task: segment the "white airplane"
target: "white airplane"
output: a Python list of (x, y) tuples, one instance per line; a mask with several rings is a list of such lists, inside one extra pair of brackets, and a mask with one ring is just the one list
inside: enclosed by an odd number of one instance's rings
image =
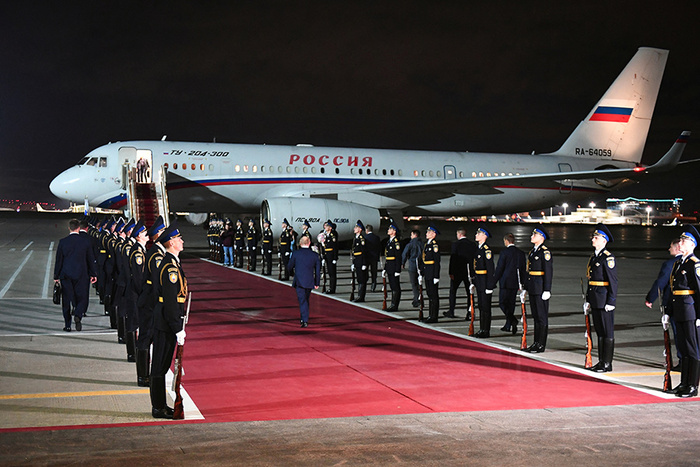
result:
[(132, 141), (106, 144), (90, 152), (75, 166), (64, 171), (51, 182), (50, 189), (58, 197), (78, 203), (88, 200), (91, 205), (114, 208), (126, 205), (122, 166), (128, 162), (133, 167), (146, 160), (151, 170), (164, 166), (167, 170), (167, 189), (172, 211), (246, 213), (259, 212), (278, 226), (285, 216), (298, 226), (307, 218), (314, 225), (330, 218), (338, 225), (339, 235), (350, 235), (356, 219), (379, 225), (380, 211), (397, 219), (407, 215), (435, 215), (444, 216), (517, 212), (568, 203), (627, 185), (645, 174), (669, 170), (677, 165), (691, 132), (684, 131), (671, 148), (656, 164), (644, 168), (640, 163), (668, 54), (666, 49), (640, 48), (612, 85), (560, 148), (552, 153), (534, 155), (317, 147), (308, 145), (284, 146), (159, 141)]

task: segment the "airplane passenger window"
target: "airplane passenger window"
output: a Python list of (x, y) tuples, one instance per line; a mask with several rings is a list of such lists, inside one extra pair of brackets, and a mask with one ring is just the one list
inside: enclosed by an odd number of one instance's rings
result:
[(100, 157), (99, 160), (99, 167), (107, 167), (107, 158), (105, 157)]
[(320, 173), (324, 174), (325, 172), (325, 168), (321, 167), (320, 169)]
[(200, 164), (200, 170), (203, 171), (205, 170), (205, 164)]
[(303, 167), (303, 173), (305, 173), (305, 175), (308, 171), (308, 167), (304, 166), (306, 167)]
[(472, 177), (476, 177), (476, 172), (472, 172)]
[(286, 171), (287, 173), (291, 173), (291, 167), (287, 166)]
[(240, 165), (236, 165), (234, 168), (235, 172), (240, 172)]
[(193, 162), (191, 165), (191, 170), (194, 170), (192, 171), (196, 170), (196, 166)]
[(383, 168), (382, 173), (385, 177), (387, 173), (387, 171), (388, 170), (384, 169)]
[(489, 172), (487, 172), (487, 177), (491, 177), (491, 173)]
[(95, 158), (90, 158), (86, 164), (86, 165), (91, 166), (95, 166), (97, 162), (97, 159)]
[(363, 170), (361, 167), (359, 170), (359, 174), (362, 175), (363, 174)]
[(512, 176), (512, 173), (507, 174), (510, 176)]
[(263, 174), (265, 171), (265, 166), (262, 166), (262, 164), (260, 169)]
[(483, 177), (484, 176), (483, 172), (479, 172), (479, 177)]
[(252, 169), (253, 173), (257, 173), (257, 169), (258, 170), (256, 165), (254, 165)]
[(425, 177), (426, 172), (424, 171), (426, 170), (422, 170), (421, 172), (421, 176)]
[(404, 175), (402, 173), (402, 169), (399, 169), (398, 171), (398, 175), (400, 176)]
[(299, 173), (299, 167), (297, 167), (299, 166), (295, 167), (295, 173)]
[(336, 174), (340, 174), (340, 170), (339, 168), (335, 168), (335, 172)]
[(311, 168), (311, 173), (315, 174), (316, 172), (316, 168), (314, 167)]
[(434, 176), (434, 173), (431, 169), (429, 172), (429, 176), (432, 177)]
[(85, 163), (89, 158), (88, 157), (84, 157), (76, 164), (79, 165), (84, 165)]
[(354, 168), (351, 168), (350, 171), (351, 174), (354, 174)]
[(178, 164), (176, 163), (173, 164), (173, 169), (177, 169), (178, 168)]
[(212, 172), (214, 171), (214, 166), (213, 164), (209, 164), (209, 171)]
[(280, 166), (279, 165), (277, 170), (280, 174), (283, 170), (281, 166)]
[(459, 172), (459, 177), (462, 178), (464, 177), (464, 172), (462, 171)]
[(390, 175), (393, 176), (395, 174), (394, 169), (391, 169), (390, 171)]
[(442, 176), (442, 172), (441, 171), (437, 171), (437, 177), (441, 177)]
[(249, 166), (248, 165), (244, 165), (243, 167), (243, 171), (247, 173), (249, 169)]
[(167, 163), (166, 164), (165, 162), (164, 167), (166, 170), (169, 168), (169, 164)]

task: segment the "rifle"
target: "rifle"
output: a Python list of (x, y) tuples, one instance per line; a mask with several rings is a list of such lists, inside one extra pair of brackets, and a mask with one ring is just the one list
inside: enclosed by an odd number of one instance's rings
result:
[(251, 269), (251, 253), (250, 246), (248, 246), (247, 249), (247, 270), (250, 271)]
[(322, 292), (325, 294), (327, 291), (327, 269), (326, 260), (322, 258), (322, 269), (323, 283), (323, 287)]
[(356, 279), (355, 269), (351, 269), (351, 288), (350, 301), (354, 301), (355, 297)]
[[(184, 419), (184, 414), (182, 397), (180, 391), (181, 379), (183, 371), (182, 369), (183, 345), (177, 345), (174, 367), (173, 390), (176, 395), (174, 406), (173, 419), (177, 420)], [(184, 331), (189, 317), (191, 301), (191, 292), (188, 293), (188, 301), (186, 313), (183, 323), (183, 331)]]
[[(525, 350), (527, 347), (527, 340), (526, 338), (527, 330), (526, 306), (521, 294), (520, 298), (521, 298), (522, 322), (523, 332), (521, 342), (521, 350)], [(521, 290), (523, 290), (523, 286), (520, 279), (520, 273), (519, 269), (516, 269), (518, 276), (518, 280)]]
[[(665, 370), (663, 386), (663, 392), (670, 392), (672, 388), (672, 384), (671, 377), (670, 373), (673, 366), (672, 358), (670, 341), (670, 337), (668, 329), (664, 329), (664, 346), (665, 366)], [(659, 288), (658, 291), (658, 296), (660, 308), (662, 315), (664, 314), (663, 297)]]
[(382, 309), (384, 312), (387, 308), (387, 286), (386, 273), (384, 269), (382, 276), (382, 278), (383, 296)]
[(278, 270), (279, 268), (278, 280), (282, 281), (282, 272), (283, 266), (282, 253), (280, 248), (278, 248), (278, 261), (279, 265)]
[[(584, 368), (588, 369), (593, 366), (592, 361), (592, 340), (591, 335), (590, 314), (585, 314), (586, 335), (585, 333), (587, 350), (586, 352)], [(586, 301), (586, 294), (583, 282), (583, 278), (580, 279), (583, 300)]]
[(424, 321), (424, 302), (423, 285), (423, 281), (422, 276), (420, 271), (419, 258), (416, 258), (416, 265), (418, 277), (419, 295), (419, 318), (418, 318), (420, 322)]

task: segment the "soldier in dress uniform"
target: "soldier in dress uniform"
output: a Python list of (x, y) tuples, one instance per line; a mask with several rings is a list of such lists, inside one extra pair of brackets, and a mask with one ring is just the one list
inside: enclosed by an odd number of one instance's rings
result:
[(474, 266), (473, 271), (474, 275), (470, 289), (471, 293), (477, 295), (479, 311), (480, 325), (479, 331), (475, 333), (475, 337), (482, 338), (486, 338), (490, 337), (492, 298), (493, 290), (496, 285), (494, 272), (495, 268), (494, 265), (493, 252), (486, 243), (490, 235), (484, 226), (479, 226), (475, 234), (475, 240), (478, 246), (474, 259)]
[(243, 268), (243, 255), (245, 247), (245, 237), (242, 226), (242, 221), (239, 219), (237, 219), (236, 224), (236, 230), (234, 240), (235, 267), (239, 268)]
[(618, 282), (615, 257), (606, 248), (607, 244), (614, 241), (612, 234), (604, 224), (598, 224), (592, 236), (591, 243), (595, 250), (588, 261), (587, 272), (588, 285), (584, 307), (584, 314), (592, 314), (595, 331), (598, 339), (598, 346), (599, 362), (589, 369), (596, 372), (607, 372), (612, 371), (612, 362), (614, 350), (614, 312), (616, 305), (616, 298), (618, 286)]
[[(311, 226), (307, 219), (306, 219), (302, 225), (302, 230), (300, 234), (299, 235), (299, 239), (301, 239), (301, 237), (308, 237), (310, 241), (310, 245), (313, 245), (313, 241), (310, 230)], [(296, 249), (300, 248), (300, 246), (297, 241), (296, 248)]]
[(330, 219), (324, 224), (325, 232), (323, 246), (323, 259), (325, 262), (326, 270), (329, 283), (329, 287), (326, 293), (331, 294), (336, 294), (337, 276), (338, 244), (338, 236), (335, 229), (336, 225)]
[(152, 416), (156, 418), (173, 419), (173, 409), (166, 404), (165, 381), (165, 376), (171, 364), (176, 344), (184, 345), (186, 333), (183, 328), (186, 311), (186, 301), (188, 293), (187, 281), (178, 255), (184, 249), (184, 242), (179, 231), (175, 225), (170, 225), (159, 238), (166, 251), (158, 271), (158, 283), (155, 289), (158, 300), (154, 313), (154, 327), (153, 354), (150, 381), (150, 394), (152, 406)]
[(118, 341), (120, 343), (126, 344), (126, 315), (127, 307), (125, 303), (125, 293), (127, 289), (130, 278), (129, 257), (131, 249), (130, 235), (135, 224), (134, 219), (130, 219), (119, 234), (120, 238), (116, 247), (116, 263), (117, 269), (115, 293), (114, 298), (116, 302)]
[[(527, 258), (527, 279), (526, 290), (529, 296), (531, 311), (534, 322), (534, 343), (524, 351), (535, 353), (540, 353), (545, 350), (548, 333), (548, 320), (549, 300), (551, 296), (551, 292), (553, 265), (551, 252), (543, 242), (549, 238), (547, 231), (541, 227), (536, 227), (531, 234), (531, 241), (534, 245)], [(521, 300), (525, 295), (521, 294)]]
[(117, 253), (116, 252), (119, 237), (119, 233), (124, 226), (124, 222), (121, 218), (113, 222), (105, 240), (104, 245), (107, 251), (107, 257), (104, 264), (105, 278), (105, 314), (110, 315), (110, 326), (113, 330), (118, 328), (117, 321), (115, 291)]
[(694, 250), (700, 240), (700, 235), (695, 227), (687, 226), (680, 237), (679, 249), (682, 256), (675, 262), (671, 275), (671, 306), (665, 309), (665, 313), (662, 318), (663, 329), (668, 329), (671, 317), (675, 320), (677, 332), (675, 336), (676, 345), (681, 354), (681, 382), (673, 391), (676, 396), (685, 398), (697, 396), (700, 379), (700, 351), (698, 347), (698, 336), (700, 321), (700, 260), (694, 254)]
[(248, 271), (256, 271), (257, 255), (257, 245), (259, 238), (259, 234), (255, 226), (254, 218), (251, 218), (248, 224), (249, 226), (246, 238), (247, 242), (248, 258)]
[(358, 220), (354, 229), (354, 233), (355, 235), (351, 249), (351, 270), (355, 272), (357, 285), (358, 285), (358, 295), (354, 301), (357, 302), (364, 302), (365, 298), (368, 278), (367, 263), (367, 247), (363, 232), (364, 230), (364, 225), (361, 220)]
[(272, 265), (273, 237), (273, 233), (271, 229), (271, 223), (269, 219), (264, 219), (263, 225), (262, 244), (261, 248), (262, 248), (263, 261), (262, 274), (269, 276), (271, 275)]
[(423, 253), (420, 259), (420, 269), (429, 301), (429, 316), (425, 323), (438, 323), (439, 304), (438, 285), (440, 277), (440, 255), (436, 237), (439, 233), (437, 228), (431, 224), (426, 231), (426, 242), (423, 249)]
[(163, 218), (159, 216), (148, 231), (148, 235), (153, 243), (145, 255), (144, 282), (137, 302), (138, 306), (139, 329), (136, 350), (137, 382), (138, 386), (145, 387), (150, 386), (150, 347), (153, 341), (153, 329), (154, 323), (153, 314), (157, 301), (154, 289), (158, 279), (158, 270), (165, 253), (165, 248), (162, 243), (156, 241), (166, 228)]
[(291, 235), (289, 229), (289, 221), (284, 217), (282, 224), (282, 231), (279, 238), (279, 243), (278, 254), (281, 264), (281, 268), (280, 280), (289, 280), (289, 272), (287, 268), (292, 248), (292, 243), (294, 239)]
[(386, 277), (391, 290), (391, 303), (387, 310), (392, 312), (397, 311), (400, 303), (401, 293), (400, 280), (400, 276), (402, 264), (402, 254), (400, 242), (398, 238), (398, 234), (399, 230), (393, 222), (389, 226), (387, 230), (389, 238), (386, 244), (384, 253), (385, 259), (385, 264), (382, 273), (382, 277)]
[(136, 343), (137, 331), (139, 327), (138, 310), (138, 298), (145, 282), (145, 262), (146, 244), (148, 240), (147, 229), (140, 219), (133, 228), (131, 234), (132, 244), (129, 256), (129, 268), (131, 276), (126, 289), (124, 302), (126, 319), (125, 323), (127, 359), (130, 362), (136, 362)]
[[(97, 260), (97, 271), (98, 277), (97, 281), (98, 287), (98, 292), (100, 296), (100, 304), (105, 305), (105, 301), (107, 293), (106, 290), (106, 281), (105, 264), (108, 254), (106, 243), (108, 241), (114, 220), (110, 219), (103, 223), (97, 238), (98, 251)], [(106, 315), (110, 314), (108, 310), (105, 306), (104, 313)]]

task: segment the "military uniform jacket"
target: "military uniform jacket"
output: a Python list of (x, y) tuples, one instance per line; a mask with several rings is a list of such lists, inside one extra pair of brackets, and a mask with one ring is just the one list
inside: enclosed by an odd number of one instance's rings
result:
[(157, 288), (158, 296), (158, 301), (154, 314), (154, 321), (155, 328), (161, 331), (176, 333), (183, 329), (184, 318), (186, 313), (186, 302), (188, 290), (186, 278), (180, 262), (177, 258), (167, 251), (161, 263), (158, 274), (159, 280)]
[(598, 254), (593, 254), (589, 260), (587, 269), (588, 287), (586, 295), (586, 299), (592, 308), (604, 308), (606, 304), (615, 306), (618, 284), (615, 257), (608, 250), (604, 249)]
[(258, 238), (259, 240), (259, 235), (255, 227), (253, 227), (249, 228), (246, 239), (248, 250), (250, 251), (254, 250), (257, 246)]
[(354, 237), (352, 246), (351, 251), (352, 259), (352, 263), (356, 269), (367, 265), (369, 261), (367, 257), (367, 248), (366, 241), (363, 234), (359, 234)]
[(145, 248), (138, 242), (132, 247), (129, 259), (131, 276), (130, 289), (136, 296), (140, 296), (145, 284), (146, 273)]
[(242, 227), (238, 227), (236, 228), (235, 239), (234, 238), (236, 250), (237, 249), (243, 249), (245, 245), (244, 233)]
[(545, 245), (541, 245), (533, 249), (528, 253), (527, 262), (527, 268), (526, 289), (529, 294), (537, 295), (541, 294), (545, 291), (551, 291), (553, 268), (553, 261), (551, 251)]
[(117, 284), (125, 287), (125, 289), (129, 286), (130, 278), (130, 266), (129, 259), (132, 247), (131, 241), (127, 238), (124, 238), (117, 247), (118, 255), (118, 267), (119, 273), (117, 281)]
[(279, 250), (282, 254), (290, 252), (291, 250), (292, 237), (287, 229), (284, 229), (281, 233), (279, 239)]
[(159, 276), (158, 275), (161, 263), (165, 254), (165, 248), (159, 243), (154, 243), (149, 249), (145, 256), (146, 260), (146, 264), (144, 272), (144, 282), (138, 301), (139, 307), (143, 307), (148, 309), (153, 310), (157, 302), (156, 290), (158, 287)]
[(671, 276), (671, 308), (673, 318), (677, 321), (690, 321), (700, 318), (700, 261), (696, 256), (691, 254), (684, 261), (682, 258), (678, 259), (674, 265)]
[(273, 235), (272, 231), (269, 227), (264, 229), (262, 239), (262, 243), (263, 243), (262, 247), (263, 251), (265, 251), (269, 253), (271, 253), (273, 248)]
[(331, 232), (325, 234), (325, 241), (323, 245), (324, 258), (328, 261), (333, 261), (338, 259), (338, 247), (337, 242), (338, 240), (336, 231), (331, 230)]
[(486, 290), (493, 290), (496, 285), (494, 270), (495, 270), (493, 256), (493, 252), (485, 242), (484, 244), (477, 249), (473, 264), (474, 268), (473, 272), (474, 274), (473, 282), (477, 289), (481, 291)]
[(428, 240), (424, 246), (422, 255), (420, 258), (420, 269), (421, 273), (428, 281), (432, 281), (434, 279), (439, 279), (440, 275), (440, 257), (439, 248), (437, 242), (434, 240)]
[(387, 274), (401, 273), (402, 254), (400, 242), (396, 236), (388, 240), (385, 249), (385, 266), (384, 268)]

